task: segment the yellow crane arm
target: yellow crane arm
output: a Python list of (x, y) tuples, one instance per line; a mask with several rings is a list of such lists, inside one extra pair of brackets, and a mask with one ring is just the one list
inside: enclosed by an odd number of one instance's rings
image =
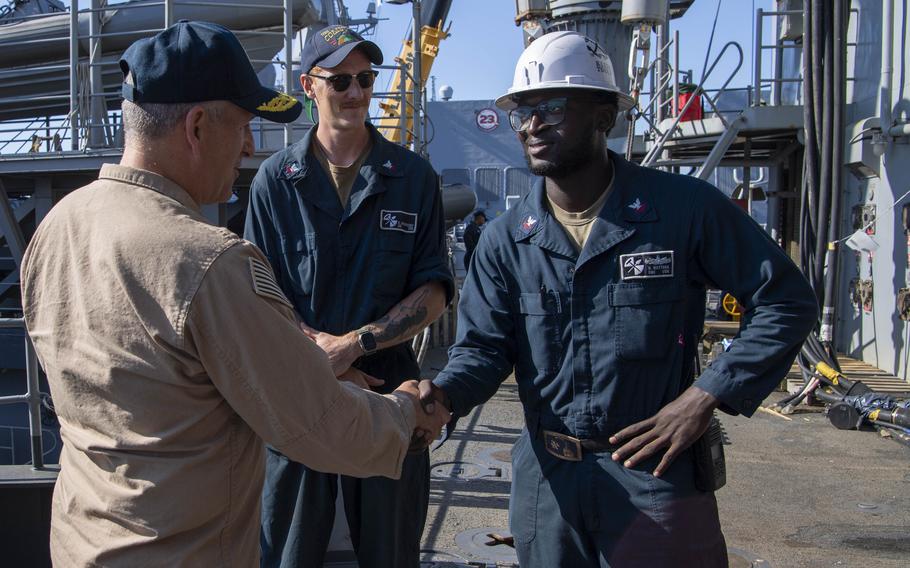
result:
[[(404, 62), (407, 72), (402, 74), (401, 68), (395, 72), (389, 87), (390, 92), (397, 92), (398, 96), (384, 98), (379, 104), (380, 116), (376, 121), (376, 126), (385, 138), (395, 143), (406, 144), (411, 142), (413, 129), (413, 85), (412, 74), (414, 53), (412, 40), (408, 39), (403, 42), (402, 50), (395, 60), (398, 64)], [(449, 36), (448, 32), (442, 29), (443, 22), (439, 21), (436, 27), (424, 25), (421, 29), (421, 82), (425, 84), (429, 76), (434, 61), (438, 53), (440, 42)], [(402, 135), (405, 130), (408, 133), (405, 140)]]

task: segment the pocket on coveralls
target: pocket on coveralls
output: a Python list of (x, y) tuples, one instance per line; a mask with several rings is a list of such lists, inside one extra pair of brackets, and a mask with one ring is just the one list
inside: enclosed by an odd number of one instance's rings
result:
[[(510, 530), (516, 541), (523, 543), (530, 543), (536, 537), (538, 496), (541, 478), (540, 465), (531, 447), (528, 431), (524, 430), (512, 449), (512, 465), (513, 477), (509, 507), (509, 514)], [(533, 464), (528, 460), (534, 460)]]
[(395, 299), (396, 301), (402, 299), (407, 284), (410, 267), (412, 263), (412, 255), (414, 244), (414, 235), (408, 233), (381, 231), (378, 239), (374, 264), (377, 277), (375, 292), (378, 295)]
[(673, 309), (683, 298), (683, 288), (673, 280), (662, 282), (632, 283), (610, 284), (609, 300), (614, 312), (614, 327), (616, 351), (619, 357), (626, 360), (659, 359), (665, 356), (673, 339)]
[(528, 339), (530, 356), (536, 368), (540, 371), (547, 373), (554, 373), (559, 371), (563, 352), (561, 305), (559, 297), (551, 293), (521, 293), (519, 299), (519, 312), (522, 316), (525, 332)]
[(281, 244), (282, 253), (285, 257), (289, 277), (296, 293), (307, 297), (312, 294), (315, 275), (315, 255), (316, 251), (315, 240), (315, 233), (308, 233), (301, 237), (285, 239)]

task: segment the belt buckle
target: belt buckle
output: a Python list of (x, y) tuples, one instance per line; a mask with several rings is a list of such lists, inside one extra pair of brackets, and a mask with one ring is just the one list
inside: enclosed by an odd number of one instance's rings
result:
[(564, 460), (577, 462), (582, 461), (582, 446), (580, 440), (571, 436), (555, 432), (544, 430), (543, 435), (546, 451), (555, 457)]

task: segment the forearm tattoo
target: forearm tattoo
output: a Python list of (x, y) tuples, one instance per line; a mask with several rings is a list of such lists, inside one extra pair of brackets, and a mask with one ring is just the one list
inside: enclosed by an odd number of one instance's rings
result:
[(429, 288), (423, 287), (417, 291), (413, 296), (405, 299), (390, 313), (376, 321), (375, 325), (381, 329), (374, 335), (378, 343), (407, 340), (426, 325), (428, 310), (425, 301), (429, 295)]

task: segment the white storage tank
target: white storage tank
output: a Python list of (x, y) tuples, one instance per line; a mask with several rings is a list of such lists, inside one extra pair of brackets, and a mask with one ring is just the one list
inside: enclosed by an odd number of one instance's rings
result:
[(622, 23), (629, 25), (644, 23), (654, 26), (665, 24), (668, 10), (668, 0), (623, 0), (621, 18)]

